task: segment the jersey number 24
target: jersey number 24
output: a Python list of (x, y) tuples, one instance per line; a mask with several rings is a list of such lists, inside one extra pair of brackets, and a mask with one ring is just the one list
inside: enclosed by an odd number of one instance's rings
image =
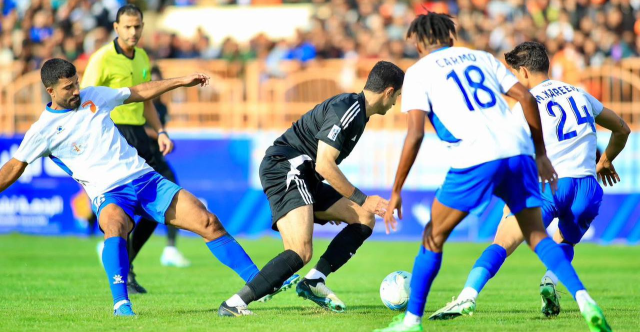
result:
[[(567, 115), (564, 109), (560, 104), (553, 100), (550, 100), (546, 105), (546, 109), (550, 116), (557, 117), (554, 111), (554, 107), (561, 112), (560, 119), (557, 126), (556, 133), (559, 141), (562, 141), (573, 138), (577, 136), (577, 134), (575, 130), (570, 131), (565, 133), (564, 130)], [(587, 123), (589, 124), (593, 132), (595, 132), (594, 118), (592, 116), (589, 112), (586, 106), (581, 106), (586, 116), (582, 116), (579, 109), (573, 96), (572, 96), (567, 99), (579, 125)]]

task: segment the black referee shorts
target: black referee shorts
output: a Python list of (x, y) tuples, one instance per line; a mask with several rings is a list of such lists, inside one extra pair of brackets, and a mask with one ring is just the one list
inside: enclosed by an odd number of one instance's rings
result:
[[(273, 154), (268, 150), (266, 155), (262, 161), (259, 170), (260, 180), (264, 191), (268, 198), (272, 214), (272, 229), (277, 231), (277, 221), (296, 208), (307, 205), (313, 205), (314, 212), (325, 211), (343, 197), (332, 187), (321, 180), (314, 168), (314, 163), (310, 157), (291, 149), (291, 153), (283, 153)], [(314, 219), (314, 223), (325, 224), (329, 221)]]
[(152, 141), (148, 136), (145, 130), (144, 126), (132, 125), (121, 125), (115, 124), (121, 134), (129, 144), (137, 150), (139, 156), (145, 160), (147, 164), (157, 172), (175, 183), (175, 178), (171, 179), (167, 177), (167, 173), (172, 173), (168, 165), (160, 153), (160, 155), (154, 155), (154, 152), (151, 147)]

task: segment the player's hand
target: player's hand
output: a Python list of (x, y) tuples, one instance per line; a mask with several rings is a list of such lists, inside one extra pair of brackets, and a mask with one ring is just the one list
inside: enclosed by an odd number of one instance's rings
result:
[(597, 176), (604, 186), (607, 186), (607, 182), (609, 186), (613, 186), (613, 184), (620, 182), (620, 178), (613, 165), (610, 161), (601, 158), (598, 163), (596, 167)]
[(343, 222), (341, 221), (328, 221), (328, 223), (332, 225), (336, 225), (336, 226), (341, 224)]
[(209, 83), (210, 77), (202, 73), (198, 73), (183, 77), (183, 84), (181, 84), (185, 87), (192, 87), (198, 85), (202, 87), (209, 85)]
[(393, 216), (394, 211), (397, 210), (399, 219), (402, 219), (402, 199), (399, 193), (393, 193), (390, 200), (387, 210), (384, 216), (386, 234), (390, 234), (390, 230), (396, 231), (397, 220)]
[(161, 153), (165, 156), (172, 152), (174, 147), (174, 144), (170, 138), (165, 134), (160, 134), (157, 139), (159, 147)]
[(384, 217), (389, 202), (379, 196), (376, 195), (372, 196), (368, 196), (362, 206), (365, 210), (381, 217)]
[(558, 176), (556, 172), (546, 154), (536, 157), (536, 161), (540, 179), (543, 185), (542, 188), (543, 193), (545, 189), (545, 183), (549, 183), (553, 194), (557, 189), (557, 184)]

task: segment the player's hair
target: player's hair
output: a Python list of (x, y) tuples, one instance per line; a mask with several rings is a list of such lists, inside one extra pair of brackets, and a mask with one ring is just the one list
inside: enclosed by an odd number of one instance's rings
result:
[(386, 61), (378, 61), (370, 72), (367, 79), (364, 89), (376, 93), (380, 93), (389, 87), (393, 87), (395, 91), (399, 90), (402, 86), (404, 78), (404, 71), (394, 64)]
[(548, 73), (550, 65), (550, 61), (546, 49), (544, 45), (538, 42), (528, 41), (518, 45), (511, 51), (505, 54), (505, 59), (507, 64), (514, 69), (517, 70), (523, 67), (527, 68), (529, 71), (539, 73)]
[(450, 42), (452, 34), (457, 39), (457, 35), (454, 23), (450, 15), (439, 13), (429, 12), (425, 14), (418, 15), (411, 24), (407, 32), (406, 37), (409, 38), (415, 34), (418, 40), (429, 44), (430, 45), (448, 45)]
[(133, 4), (127, 4), (127, 5), (120, 7), (117, 12), (116, 19), (116, 23), (119, 23), (119, 20), (122, 15), (130, 15), (132, 16), (139, 15), (141, 20), (143, 19), (143, 14), (140, 8)]
[(58, 80), (62, 78), (70, 78), (76, 75), (76, 68), (72, 63), (65, 60), (57, 58), (54, 58), (49, 60), (44, 63), (41, 69), (41, 79), (44, 86), (48, 88), (53, 86), (58, 83)]

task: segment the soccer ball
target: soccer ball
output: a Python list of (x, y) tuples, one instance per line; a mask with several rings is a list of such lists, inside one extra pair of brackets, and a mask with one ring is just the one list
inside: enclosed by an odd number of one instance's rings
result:
[(404, 271), (395, 271), (384, 278), (380, 287), (380, 296), (384, 305), (390, 309), (398, 311), (403, 310), (407, 307), (409, 299), (410, 291), (411, 273)]

